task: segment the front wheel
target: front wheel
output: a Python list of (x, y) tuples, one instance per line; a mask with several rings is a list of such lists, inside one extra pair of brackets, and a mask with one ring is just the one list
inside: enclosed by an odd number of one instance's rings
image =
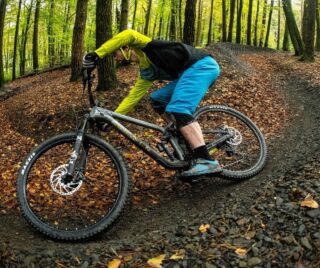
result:
[(76, 133), (68, 133), (56, 136), (42, 143), (30, 153), (22, 165), (17, 182), (17, 193), (22, 213), (30, 224), (41, 232), (53, 238), (65, 240), (77, 240), (90, 237), (99, 233), (108, 227), (118, 216), (126, 203), (130, 187), (130, 182), (127, 167), (123, 159), (112, 146), (96, 136), (85, 134), (83, 141), (75, 166), (75, 171), (71, 181), (66, 182), (65, 177), (70, 157), (75, 154), (73, 150), (76, 139)]
[[(202, 128), (204, 138), (211, 156), (221, 164), (223, 169), (222, 176), (231, 179), (244, 179), (252, 177), (261, 171), (266, 164), (267, 154), (267, 147), (263, 135), (256, 125), (246, 116), (233, 108), (219, 105), (213, 105), (200, 108), (194, 115), (194, 116)], [(218, 140), (224, 141), (216, 146), (211, 145)], [(224, 140), (226, 134), (229, 138)]]

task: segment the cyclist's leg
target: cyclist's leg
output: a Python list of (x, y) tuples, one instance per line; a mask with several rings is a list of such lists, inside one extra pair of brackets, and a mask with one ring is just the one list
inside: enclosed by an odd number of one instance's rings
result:
[(173, 113), (175, 117), (182, 134), (192, 147), (194, 151), (195, 164), (191, 168), (190, 170), (184, 172), (182, 175), (187, 176), (192, 176), (204, 174), (215, 173), (221, 171), (221, 168), (218, 162), (213, 160), (210, 156), (206, 148), (201, 129), (199, 124), (193, 120), (192, 115), (201, 100), (210, 86), (217, 78), (220, 72), (218, 64), (210, 57), (203, 58), (205, 59), (200, 60), (185, 71), (181, 76), (174, 90), (170, 101), (166, 108), (166, 112)]
[(151, 103), (156, 112), (157, 112), (160, 114), (162, 114), (164, 112), (167, 105), (170, 101), (172, 95), (178, 81), (178, 79), (175, 80), (169, 83), (165, 86), (154, 92), (150, 94)]

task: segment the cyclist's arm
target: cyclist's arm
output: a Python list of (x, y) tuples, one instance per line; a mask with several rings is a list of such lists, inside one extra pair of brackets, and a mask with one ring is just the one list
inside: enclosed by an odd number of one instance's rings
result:
[(152, 81), (145, 80), (139, 77), (134, 86), (130, 91), (129, 93), (123, 100), (115, 111), (116, 112), (122, 114), (126, 114), (133, 110), (133, 109), (136, 105), (142, 98), (145, 95), (152, 84)]
[(112, 38), (107, 41), (101, 46), (97, 49), (95, 51), (96, 54), (101, 58), (111, 53), (124, 46), (130, 46), (136, 49), (141, 49), (145, 47), (151, 40), (152, 39), (148, 37), (133, 30), (129, 29), (123, 31), (116, 35)]

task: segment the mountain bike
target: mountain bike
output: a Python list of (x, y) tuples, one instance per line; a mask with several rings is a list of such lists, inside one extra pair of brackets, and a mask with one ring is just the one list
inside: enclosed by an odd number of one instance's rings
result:
[[(90, 106), (76, 132), (57, 135), (45, 141), (36, 147), (25, 159), (20, 170), (17, 182), (17, 195), (22, 213), (28, 222), (39, 231), (52, 238), (64, 240), (77, 240), (91, 237), (103, 231), (113, 223), (123, 209), (129, 198), (131, 183), (128, 165), (117, 149), (99, 135), (99, 126), (106, 123), (165, 168), (174, 169), (178, 173), (190, 167), (192, 160), (192, 150), (183, 138), (176, 126), (174, 121), (169, 121), (166, 125), (162, 126), (108, 110), (99, 106), (91, 91), (93, 76), (92, 72), (88, 70), (83, 70), (83, 87), (87, 89)], [(261, 132), (257, 127), (247, 116), (232, 108), (220, 105), (211, 105), (198, 109), (193, 115), (201, 126), (207, 147), (211, 155), (220, 162), (223, 168), (223, 172), (213, 175), (232, 180), (240, 180), (252, 177), (261, 171), (266, 163), (267, 149), (265, 140)], [(121, 122), (126, 122), (158, 132), (162, 137), (154, 147), (128, 129)]]

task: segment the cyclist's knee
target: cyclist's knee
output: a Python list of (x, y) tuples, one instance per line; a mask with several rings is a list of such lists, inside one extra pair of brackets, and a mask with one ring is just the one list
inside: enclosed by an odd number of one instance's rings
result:
[(165, 112), (166, 104), (163, 104), (165, 103), (159, 101), (152, 98), (152, 96), (150, 96), (150, 101), (153, 108), (158, 114), (163, 114)]
[(196, 121), (194, 117), (192, 115), (184, 113), (178, 113), (172, 112), (173, 115), (175, 119), (178, 129), (179, 129)]

